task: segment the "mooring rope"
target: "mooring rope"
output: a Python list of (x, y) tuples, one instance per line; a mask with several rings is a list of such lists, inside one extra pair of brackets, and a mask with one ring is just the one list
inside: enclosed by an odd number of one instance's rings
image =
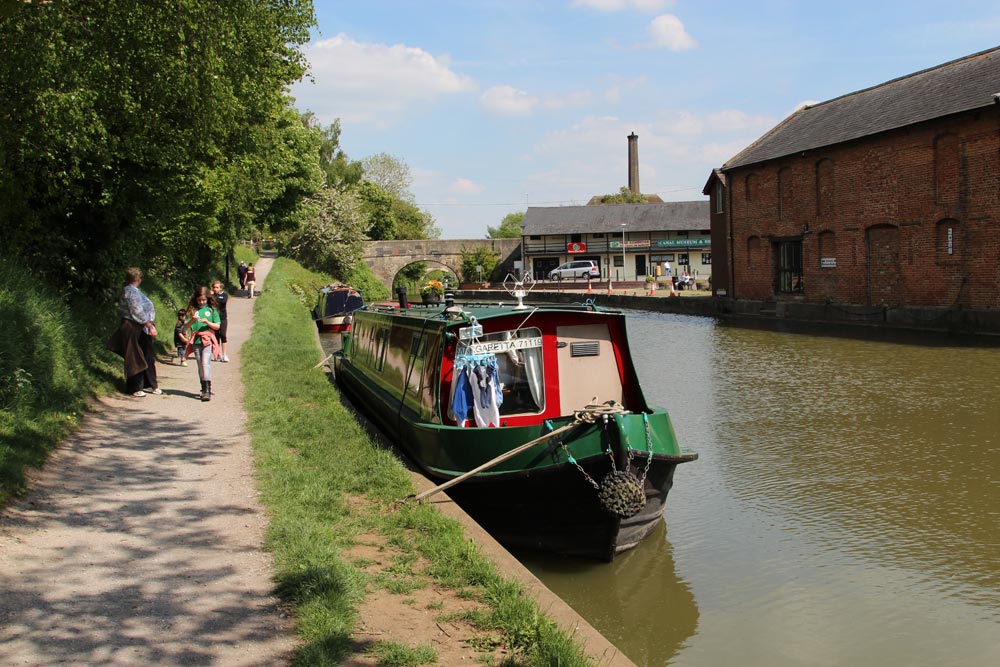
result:
[[(397, 507), (410, 500), (420, 502), (428, 497), (451, 487), (478, 473), (493, 467), (542, 442), (584, 423), (592, 424), (604, 416), (614, 414), (625, 414), (629, 412), (621, 404), (612, 400), (601, 404), (591, 403), (580, 410), (575, 411), (573, 421), (561, 427), (508, 451), (469, 471), (440, 485), (416, 495), (411, 495), (396, 502)], [(596, 401), (598, 397), (594, 397), (591, 401)]]

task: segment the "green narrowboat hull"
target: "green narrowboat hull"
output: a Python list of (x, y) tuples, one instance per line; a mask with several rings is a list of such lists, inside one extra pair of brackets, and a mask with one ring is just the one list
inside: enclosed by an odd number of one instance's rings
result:
[[(501, 543), (512, 548), (528, 548), (609, 560), (637, 543), (655, 528), (661, 517), (677, 464), (696, 459), (698, 454), (679, 448), (667, 411), (650, 407), (646, 412), (599, 416), (594, 423), (584, 422), (448, 489), (448, 494)], [(423, 421), (385, 388), (339, 352), (334, 358), (337, 384), (359, 406), (432, 481), (444, 484), (517, 447), (574, 422), (574, 416), (557, 417), (537, 424), (496, 428), (466, 428)], [(627, 469), (641, 480), (645, 504), (638, 513), (623, 520), (608, 513), (599, 501), (596, 487), (611, 473)]]

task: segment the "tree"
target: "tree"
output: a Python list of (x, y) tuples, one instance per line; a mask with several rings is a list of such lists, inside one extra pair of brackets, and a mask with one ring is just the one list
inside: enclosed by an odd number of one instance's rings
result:
[(618, 194), (611, 194), (605, 195), (600, 198), (600, 203), (605, 204), (626, 204), (647, 203), (646, 197), (641, 194), (633, 193), (627, 186), (622, 186)]
[(375, 155), (367, 157), (361, 160), (364, 178), (378, 185), (395, 198), (408, 202), (413, 202), (413, 196), (409, 191), (412, 181), (409, 166), (402, 160), (383, 152)]
[(480, 274), (477, 270), (477, 266), (482, 266), (482, 280), (491, 280), (494, 271), (500, 262), (500, 254), (490, 248), (480, 247), (469, 249), (462, 247), (461, 252), (461, 265), (462, 281), (467, 282), (475, 282), (479, 280)]
[(342, 279), (354, 272), (357, 264), (363, 255), (365, 238), (364, 229), (367, 223), (359, 198), (353, 192), (341, 192), (325, 186), (309, 201), (313, 209), (311, 218), (304, 224), (300, 232), (292, 237), (287, 246), (290, 255), (309, 269), (327, 273), (335, 277)]
[(390, 194), (374, 182), (367, 180), (362, 180), (357, 186), (356, 191), (362, 202), (362, 210), (367, 219), (366, 235), (373, 240), (391, 240), (395, 238), (397, 226), (393, 207), (394, 201)]
[(440, 237), (440, 229), (436, 226), (434, 217), (426, 210), (422, 211), (410, 202), (394, 199), (392, 203), (392, 207), (396, 222), (396, 239), (427, 239)]
[(341, 129), (340, 119), (335, 119), (331, 125), (324, 128), (312, 112), (307, 112), (302, 116), (306, 126), (319, 133), (321, 141), (319, 155), (320, 167), (324, 174), (326, 185), (341, 190), (356, 186), (361, 181), (363, 174), (362, 162), (350, 160), (340, 147), (339, 140)]
[(301, 50), (315, 21), (310, 0), (228, 0), (224, 11), (198, 0), (151, 3), (117, 0), (98, 3), (64, 0), (45, 3), (24, 3), (0, 19), (4, 55), (0, 65), (0, 181), (0, 225), (5, 231), (4, 250), (22, 258), (36, 273), (72, 289), (108, 294), (124, 266), (132, 263), (173, 270), (178, 266), (202, 269), (249, 226), (267, 226), (295, 212), (310, 189), (318, 156), (300, 121), (290, 122), (285, 89), (302, 76), (306, 65)]
[(502, 220), (499, 227), (494, 227), (488, 226), (488, 234), (487, 238), (495, 239), (502, 238), (519, 238), (521, 235), (521, 227), (525, 213), (523, 212), (514, 212), (506, 215)]

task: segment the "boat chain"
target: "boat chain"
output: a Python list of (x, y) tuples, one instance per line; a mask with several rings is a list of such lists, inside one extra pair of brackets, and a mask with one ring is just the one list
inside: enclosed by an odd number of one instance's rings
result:
[(611, 515), (624, 519), (635, 515), (645, 506), (646, 500), (643, 486), (647, 476), (653, 456), (653, 449), (648, 417), (645, 413), (642, 414), (648, 455), (640, 478), (630, 471), (635, 454), (620, 416), (629, 413), (622, 405), (613, 400), (602, 404), (591, 404), (574, 414), (576, 422), (596, 423), (599, 418), (603, 421), (603, 427), (606, 433), (609, 417), (613, 417), (618, 425), (624, 437), (627, 454), (627, 462), (624, 470), (618, 471), (615, 461), (614, 453), (609, 443), (605, 451), (611, 463), (611, 472), (598, 484), (573, 457), (563, 439), (559, 438), (558, 442), (570, 463), (576, 466), (587, 481), (597, 490), (598, 499), (603, 509)]

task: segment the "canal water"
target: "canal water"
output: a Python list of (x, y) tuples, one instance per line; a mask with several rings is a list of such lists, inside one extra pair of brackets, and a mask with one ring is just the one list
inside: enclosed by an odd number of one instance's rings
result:
[[(726, 326), (708, 318), (634, 312), (627, 317), (634, 358), (649, 403), (668, 407), (680, 442), (700, 453), (700, 460), (678, 466), (662, 526), (637, 548), (608, 564), (517, 553), (523, 563), (640, 667), (798, 667), (802, 665), (841, 667), (994, 667), (1000, 664), (1000, 349), (949, 344), (945, 338), (930, 344), (787, 333)], [(324, 335), (324, 346), (333, 351), (340, 337)]]
[(521, 561), (641, 667), (680, 665), (699, 667), (863, 666), (1000, 666), (1000, 349), (951, 345), (943, 340), (931, 345), (787, 333), (723, 326), (712, 319), (636, 312), (627, 316), (634, 357), (649, 402), (669, 408), (680, 442), (700, 452), (700, 460), (678, 466), (663, 526), (639, 547), (608, 564), (517, 554)]

